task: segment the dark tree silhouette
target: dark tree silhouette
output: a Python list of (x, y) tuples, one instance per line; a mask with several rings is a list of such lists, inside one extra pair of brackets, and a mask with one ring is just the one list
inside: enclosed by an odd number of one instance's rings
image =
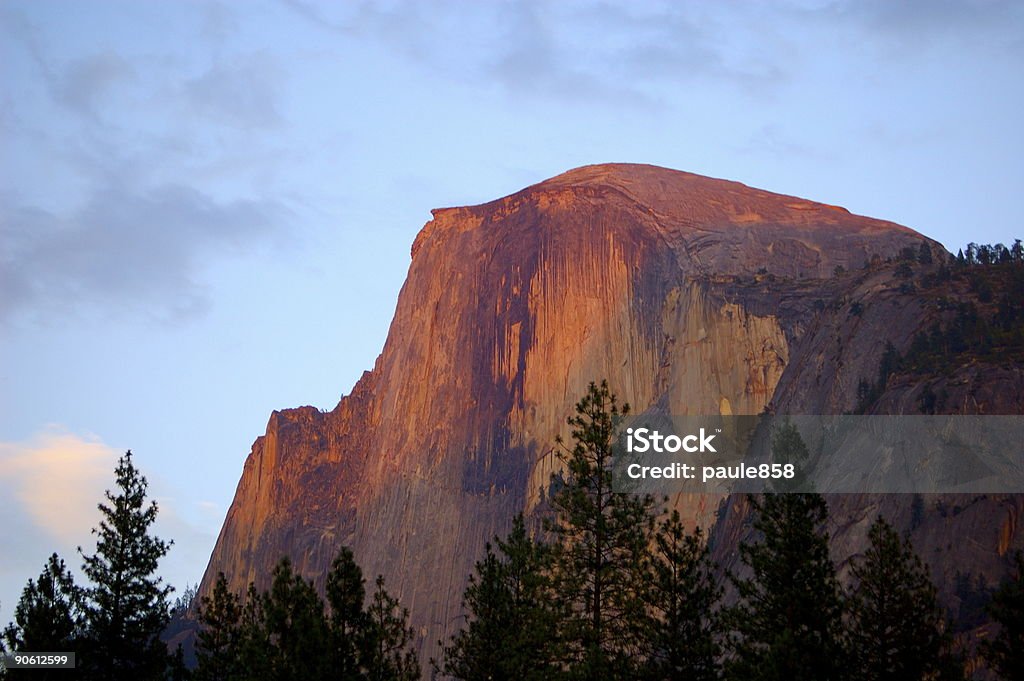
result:
[[(31, 652), (74, 652), (82, 634), (83, 616), (81, 605), (82, 596), (63, 560), (54, 552), (49, 558), (37, 580), (29, 580), (15, 609), (15, 621), (7, 626), (2, 635), (4, 646), (10, 652), (24, 651)], [(41, 681), (46, 679), (65, 678), (69, 672), (65, 669), (35, 669), (23, 673)]]
[(834, 567), (829, 554), (828, 537), (822, 527), (827, 515), (826, 503), (819, 494), (766, 494), (762, 500), (750, 497), (755, 512), (754, 529), (760, 536), (759, 541), (740, 545), (741, 560), (751, 574), (746, 578), (730, 577), (739, 595), (739, 603), (728, 612), (730, 658), (726, 664), (727, 679), (787, 681), (798, 678), (825, 681), (841, 678), (843, 668), (841, 634), (842, 601)]
[(367, 611), (368, 620), (363, 657), (363, 665), (367, 678), (371, 681), (411, 681), (420, 677), (420, 667), (415, 653), (411, 648), (414, 638), (414, 631), (407, 626), (408, 612), (386, 591), (384, 576), (378, 576), (375, 583), (376, 587), (373, 593)]
[(146, 502), (147, 482), (132, 462), (130, 450), (119, 459), (115, 470), (117, 493), (106, 492), (107, 503), (98, 504), (102, 519), (98, 528), (93, 529), (96, 538), (96, 553), (88, 555), (79, 548), (84, 560), (83, 570), (93, 585), (85, 590), (86, 638), (78, 663), (91, 679), (161, 679), (168, 662), (167, 650), (158, 637), (169, 619), (167, 598), (172, 591), (156, 574), (159, 561), (168, 552), (170, 544), (149, 534), (158, 512), (155, 501)]
[(621, 418), (628, 413), (628, 404), (620, 408), (604, 380), (599, 386), (591, 382), (587, 393), (576, 406), (576, 414), (568, 419), (574, 444), (570, 450), (563, 445), (561, 455), (566, 470), (551, 501), (557, 516), (551, 527), (557, 537), (555, 577), (558, 597), (567, 614), (561, 636), (571, 657), (570, 672), (588, 679), (615, 679), (633, 676), (641, 662), (637, 655), (645, 646), (642, 635), (647, 615), (644, 604), (645, 562), (653, 525), (653, 498), (616, 493), (612, 487), (613, 448)]
[(197, 662), (194, 678), (198, 681), (230, 681), (241, 678), (241, 664), (238, 658), (241, 638), (241, 624), (242, 608), (237, 595), (229, 591), (225, 575), (222, 571), (218, 576), (211, 596), (202, 596), (198, 617), (201, 627), (197, 634), (196, 652)]
[(359, 657), (368, 623), (363, 607), (365, 596), (364, 578), (351, 550), (344, 546), (333, 562), (326, 583), (326, 592), (330, 613), (328, 621), (331, 650), (331, 665), (333, 678), (343, 681), (360, 678)]
[(262, 597), (265, 631), (269, 644), (269, 677), (275, 681), (311, 681), (328, 678), (331, 672), (327, 651), (329, 638), (323, 603), (312, 583), (294, 571), (290, 560), (285, 556), (275, 567), (270, 590)]
[(722, 591), (716, 580), (704, 535), (699, 528), (687, 534), (676, 510), (658, 526), (651, 562), (648, 598), (653, 615), (648, 636), (649, 645), (646, 678), (697, 681), (711, 681), (719, 678), (719, 666), (721, 623), (717, 603)]
[(464, 603), (470, 619), (466, 627), (455, 635), (443, 650), (443, 664), (434, 664), (435, 671), (462, 681), (505, 680), (536, 681), (557, 676), (561, 659), (557, 636), (558, 615), (554, 608), (549, 575), (551, 553), (548, 547), (530, 538), (521, 514), (515, 518), (511, 532), (505, 539), (497, 539), (497, 553), (488, 543), (485, 557), (477, 562), (464, 595)]
[(201, 681), (230, 680), (259, 681), (379, 680), (402, 681), (420, 678), (419, 664), (411, 647), (413, 632), (405, 626), (407, 614), (386, 591), (381, 577), (369, 604), (364, 608), (365, 593), (363, 575), (350, 550), (342, 547), (325, 582), (330, 612), (311, 582), (296, 572), (287, 556), (276, 564), (270, 589), (260, 594), (251, 582), (243, 600), (229, 591), (226, 578), (219, 574), (211, 596), (203, 597), (200, 612), (201, 629), (198, 635), (196, 680)]
[(992, 641), (984, 645), (982, 650), (989, 667), (1003, 678), (1008, 680), (1024, 678), (1024, 553), (1019, 551), (1014, 555), (1015, 574), (998, 588), (994, 594), (988, 609), (993, 619), (999, 626), (998, 632)]
[(852, 569), (854, 586), (848, 600), (849, 622), (848, 631), (850, 670), (854, 677), (866, 681), (911, 681), (938, 677), (956, 665), (949, 654), (951, 644), (942, 612), (937, 603), (936, 592), (922, 563), (907, 540), (902, 541), (890, 525), (879, 516), (869, 531), (870, 545), (861, 560), (854, 562)]

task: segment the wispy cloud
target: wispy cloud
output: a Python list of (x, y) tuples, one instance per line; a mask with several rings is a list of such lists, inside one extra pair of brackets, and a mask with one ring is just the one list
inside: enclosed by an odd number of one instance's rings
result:
[(63, 69), (59, 75), (52, 78), (50, 84), (54, 98), (77, 113), (95, 118), (101, 109), (107, 105), (109, 96), (114, 88), (121, 84), (131, 82), (136, 76), (136, 72), (132, 65), (119, 55), (107, 52), (90, 55), (81, 59), (76, 60)]
[(252, 134), (286, 126), (282, 110), (284, 75), (275, 57), (265, 51), (223, 51), (237, 31), (237, 15), (220, 4), (210, 4), (195, 13), (196, 50), (184, 56), (165, 44), (151, 46), (130, 40), (113, 48), (62, 49), (41, 18), (15, 8), (0, 10), (0, 31), (9, 39), (10, 79), (18, 96), (13, 113), (3, 115), (3, 126), (14, 135), (0, 165), (0, 326), (18, 318), (51, 323), (69, 316), (128, 311), (134, 316), (162, 320), (189, 318), (209, 307), (210, 264), (225, 255), (233, 257), (251, 252), (294, 225), (290, 209), (267, 187), (276, 179), (282, 157), (271, 139), (252, 143)]
[(781, 126), (776, 124), (767, 124), (760, 127), (743, 142), (734, 146), (738, 153), (761, 155), (772, 158), (791, 158), (796, 156), (815, 160), (826, 161), (831, 159), (830, 154), (798, 141), (798, 137), (794, 136)]
[(216, 63), (200, 76), (189, 80), (184, 89), (188, 102), (195, 113), (210, 120), (246, 129), (279, 127), (283, 121), (279, 108), (281, 97), (282, 75), (274, 60), (264, 53), (238, 56), (228, 63)]
[(237, 32), (240, 24), (239, 17), (235, 10), (221, 2), (209, 1), (202, 4), (203, 18), (200, 33), (218, 56), (229, 37)]
[(935, 49), (946, 52), (970, 46), (972, 50), (1019, 57), (1024, 54), (1024, 4), (1013, 0), (903, 0), (899, 2), (888, 0), (831, 0), (823, 2), (791, 4), (787, 14), (804, 33), (822, 32), (841, 40), (855, 53), (876, 54), (886, 61), (890, 68), (903, 61), (917, 59)]
[(907, 34), (921, 34), (937, 32), (965, 37), (980, 29), (989, 32), (994, 28), (1001, 27), (1009, 31), (1024, 18), (1024, 8), (1014, 0), (904, 0), (900, 2), (892, 2), (888, 0), (836, 0), (819, 9), (823, 13), (847, 20), (856, 20), (874, 31), (881, 30)]
[[(785, 65), (768, 51), (741, 50), (737, 59), (736, 45), (765, 43), (754, 26), (729, 9), (708, 11), (706, 3), (545, 2), (537, 0), (512, 3), (477, 3), (436, 2), (428, 6), (409, 0), (387, 3), (364, 2), (331, 9), (300, 0), (282, 0), (285, 7), (317, 27), (346, 37), (378, 41), (421, 67), (480, 85), (498, 85), (513, 94), (588, 101), (615, 102), (623, 106), (657, 103), (649, 93), (658, 87), (688, 84), (708, 77), (743, 88), (768, 86), (785, 78)], [(728, 35), (740, 32), (743, 40)]]
[(1024, 14), (1024, 4), (1010, 0), (912, 0), (904, 3), (887, 0), (795, 0), (763, 6), (750, 3), (666, 2), (589, 2), (530, 0), (509, 3), (417, 2), (413, 0), (367, 1), (330, 6), (302, 0), (281, 0), (295, 16), (347, 40), (364, 39), (378, 42), (422, 68), (479, 85), (496, 85), (513, 94), (577, 100), (656, 105), (659, 89), (712, 83), (752, 97), (771, 95), (791, 80), (814, 55), (799, 55), (799, 46), (816, 33), (828, 43), (828, 35), (851, 34), (851, 46), (858, 50), (876, 50), (882, 42), (912, 44), (915, 39), (952, 36), (972, 42), (982, 30), (987, 36), (998, 35), (1020, 48), (1024, 43), (1019, 31)]
[(38, 315), (69, 314), (87, 307), (125, 305), (132, 309), (143, 308), (156, 317), (172, 318), (201, 312), (206, 304), (205, 288), (200, 273), (201, 266), (214, 254), (246, 252), (252, 242), (278, 231), (288, 214), (288, 209), (276, 200), (219, 200), (188, 185), (165, 184), (147, 190), (115, 185), (100, 188), (72, 215), (63, 216), (39, 207), (6, 200), (0, 212), (0, 276), (6, 294), (0, 300), (0, 319), (9, 318), (28, 307)]

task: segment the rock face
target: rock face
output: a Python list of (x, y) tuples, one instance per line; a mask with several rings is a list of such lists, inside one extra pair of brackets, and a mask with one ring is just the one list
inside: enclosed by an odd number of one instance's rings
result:
[[(220, 570), (237, 591), (252, 581), (265, 588), (273, 563), (287, 553), (302, 572), (322, 578), (340, 545), (351, 545), (369, 578), (381, 572), (406, 607), (428, 650), (461, 623), (461, 596), (466, 577), (492, 535), (505, 532), (515, 512), (534, 509), (557, 461), (551, 451), (556, 434), (568, 435), (564, 420), (591, 380), (607, 378), (613, 390), (639, 410), (654, 404), (678, 414), (758, 414), (771, 403), (806, 413), (834, 413), (850, 409), (860, 377), (873, 375), (886, 337), (905, 344), (920, 325), (911, 297), (894, 295), (874, 313), (849, 322), (844, 311), (822, 315), (821, 302), (834, 300), (849, 283), (832, 275), (837, 267), (858, 271), (867, 260), (925, 244), (939, 254), (941, 247), (906, 227), (850, 214), (844, 209), (762, 191), (735, 183), (649, 166), (617, 164), (583, 167), (485, 205), (436, 210), (412, 245), (412, 261), (383, 352), (353, 390), (328, 414), (309, 407), (277, 411), (253, 446), (199, 592), (207, 593)], [(688, 519), (711, 525), (720, 498), (693, 496), (675, 500)], [(1011, 525), (998, 529), (1006, 545), (1018, 543), (1019, 504), (1005, 510)], [(854, 515), (869, 507), (851, 500)], [(852, 340), (835, 348), (836, 333)]]

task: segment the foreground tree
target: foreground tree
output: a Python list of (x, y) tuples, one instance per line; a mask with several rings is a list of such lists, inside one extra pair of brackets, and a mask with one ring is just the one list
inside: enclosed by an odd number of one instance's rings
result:
[(367, 610), (367, 629), (364, 641), (363, 665), (367, 678), (371, 681), (411, 681), (420, 678), (420, 666), (415, 653), (411, 648), (414, 637), (414, 631), (407, 626), (408, 613), (386, 590), (384, 576), (377, 576), (376, 587)]
[(645, 562), (653, 524), (653, 498), (616, 493), (612, 487), (613, 448), (621, 418), (629, 411), (628, 405), (619, 408), (605, 381), (599, 386), (593, 383), (576, 407), (576, 414), (568, 419), (574, 444), (570, 450), (563, 445), (560, 455), (566, 469), (560, 486), (551, 499), (557, 517), (551, 527), (558, 540), (555, 566), (556, 592), (566, 614), (560, 636), (567, 646), (570, 672), (578, 677), (597, 680), (630, 678), (637, 674), (642, 661), (637, 657), (645, 646), (643, 635), (647, 614), (644, 604)]
[(97, 538), (95, 554), (87, 555), (79, 548), (84, 560), (83, 570), (93, 585), (85, 591), (86, 637), (79, 664), (91, 679), (137, 679), (141, 681), (161, 678), (168, 663), (167, 650), (158, 637), (168, 622), (168, 597), (172, 590), (156, 574), (159, 561), (168, 552), (170, 544), (150, 535), (150, 529), (159, 511), (154, 500), (146, 504), (147, 481), (136, 468), (129, 450), (118, 462), (115, 472), (118, 493), (106, 492), (107, 504), (98, 504), (103, 519), (93, 531)]
[(327, 654), (329, 638), (323, 603), (312, 583), (293, 570), (290, 560), (285, 556), (275, 567), (270, 590), (262, 597), (262, 604), (265, 627), (264, 633), (269, 644), (268, 653), (269, 657), (268, 678), (278, 681), (314, 681), (327, 678), (331, 675), (330, 658)]
[[(81, 636), (83, 617), (81, 607), (81, 590), (75, 586), (72, 576), (61, 559), (53, 553), (37, 580), (29, 580), (15, 609), (15, 620), (3, 632), (3, 647), (10, 652), (25, 651), (33, 652), (74, 651)], [(65, 669), (55, 670), (34, 669), (21, 673), (40, 680), (62, 677), (68, 673)]]
[(549, 575), (551, 553), (549, 548), (533, 540), (526, 530), (523, 516), (519, 514), (515, 518), (511, 532), (504, 540), (497, 539), (497, 553), (488, 543), (484, 559), (477, 562), (464, 595), (464, 604), (470, 619), (466, 628), (454, 635), (443, 651), (443, 665), (434, 664), (435, 671), (462, 681), (505, 680), (536, 681), (553, 678), (557, 674), (559, 660), (557, 630), (558, 618), (554, 608)]
[(238, 658), (241, 635), (241, 623), (242, 609), (237, 595), (229, 590), (225, 576), (222, 571), (218, 576), (211, 596), (202, 597), (198, 615), (198, 619), (201, 626), (197, 634), (196, 649), (197, 666), (194, 675), (195, 681), (231, 681), (241, 678), (241, 666)]
[(827, 515), (826, 503), (819, 494), (766, 494), (761, 500), (749, 497), (755, 513), (754, 528), (761, 540), (740, 545), (740, 558), (751, 574), (743, 579), (729, 575), (739, 595), (739, 603), (728, 612), (731, 656), (726, 666), (727, 679), (786, 681), (794, 679), (811, 679), (822, 681), (841, 678), (844, 669), (840, 636), (842, 607), (839, 587), (829, 553), (828, 536), (822, 527)]
[(1004, 583), (996, 590), (988, 609), (992, 618), (999, 626), (999, 630), (993, 640), (983, 645), (982, 652), (990, 668), (1004, 679), (1024, 679), (1024, 553), (1018, 551), (1015, 555), (1015, 573), (1010, 580)]
[(313, 584), (295, 571), (289, 558), (283, 557), (275, 567), (270, 590), (260, 593), (251, 582), (243, 600), (229, 590), (224, 574), (219, 575), (211, 595), (203, 597), (200, 612), (201, 629), (197, 637), (197, 680), (297, 681), (378, 679), (396, 681), (419, 678), (419, 665), (411, 646), (413, 631), (406, 626), (407, 614), (386, 591), (381, 577), (371, 601), (364, 610), (365, 589), (361, 571), (349, 549), (341, 549), (325, 582), (329, 612)]
[(359, 665), (361, 649), (364, 643), (368, 622), (363, 607), (365, 596), (364, 578), (351, 550), (344, 546), (333, 562), (326, 581), (326, 591), (330, 614), (328, 622), (333, 678), (343, 681), (361, 678)]
[(241, 678), (250, 681), (260, 681), (271, 678), (271, 640), (268, 630), (264, 605), (269, 595), (257, 591), (254, 584), (250, 582), (243, 601), (239, 633), (239, 640), (235, 658), (241, 671)]
[(910, 681), (932, 678), (948, 678), (956, 663), (948, 653), (951, 642), (946, 631), (944, 617), (937, 601), (936, 592), (921, 561), (907, 540), (902, 541), (890, 525), (879, 516), (869, 531), (870, 544), (862, 559), (854, 563), (852, 570), (855, 585), (848, 599), (850, 620), (848, 630), (850, 670), (854, 678), (870, 681)]
[(696, 681), (709, 681), (720, 678), (718, 660), (720, 653), (718, 639), (721, 633), (721, 624), (717, 604), (722, 592), (716, 580), (705, 539), (699, 527), (692, 534), (685, 531), (678, 512), (674, 512), (660, 524), (656, 534), (651, 562), (650, 588), (648, 598), (653, 614), (647, 639), (649, 643), (648, 660), (645, 678)]

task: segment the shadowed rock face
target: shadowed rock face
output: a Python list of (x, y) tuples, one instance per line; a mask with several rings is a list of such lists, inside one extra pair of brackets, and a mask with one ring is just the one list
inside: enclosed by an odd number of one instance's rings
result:
[[(556, 462), (550, 451), (556, 435), (568, 436), (565, 420), (591, 380), (607, 378), (614, 391), (640, 409), (655, 405), (679, 414), (758, 414), (779, 394), (793, 407), (820, 414), (850, 410), (859, 378), (874, 375), (884, 338), (910, 339), (919, 323), (910, 310), (850, 333), (856, 344), (836, 352), (816, 310), (819, 301), (835, 299), (844, 283), (831, 276), (837, 265), (854, 271), (876, 254), (884, 258), (907, 246), (941, 248), (907, 227), (854, 215), (843, 209), (750, 188), (740, 184), (650, 166), (614, 164), (580, 168), (485, 205), (435, 210), (412, 246), (412, 262), (382, 354), (349, 395), (327, 414), (308, 406), (274, 413), (252, 449), (199, 592), (207, 593), (220, 570), (239, 591), (251, 581), (265, 588), (274, 562), (287, 553), (303, 572), (321, 579), (341, 544), (351, 546), (369, 577), (383, 573), (425, 639), (426, 649), (461, 623), (461, 595), (466, 578), (490, 537), (506, 530), (515, 512), (535, 509)], [(675, 500), (688, 519), (709, 525), (720, 498), (708, 495)]]

